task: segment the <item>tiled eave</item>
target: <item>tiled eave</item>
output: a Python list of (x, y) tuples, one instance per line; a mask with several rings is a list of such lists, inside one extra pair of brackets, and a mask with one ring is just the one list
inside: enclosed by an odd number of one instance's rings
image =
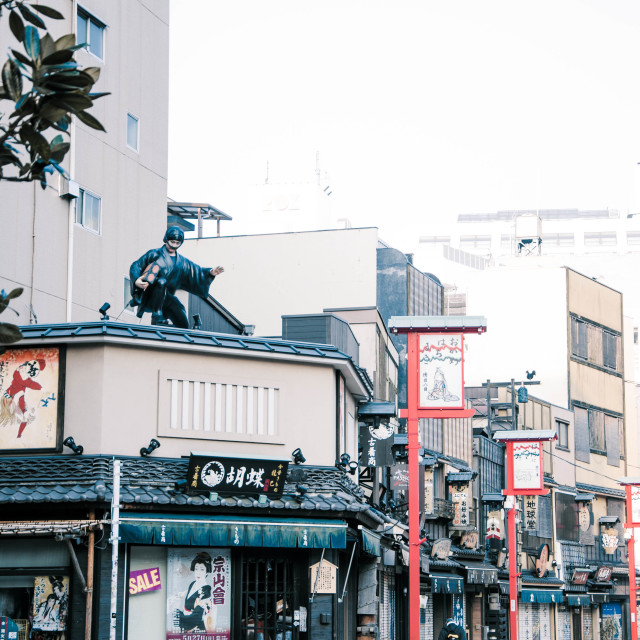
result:
[[(211, 501), (208, 496), (187, 494), (176, 483), (185, 483), (189, 459), (116, 457), (121, 461), (121, 503), (123, 510), (132, 509), (139, 510), (145, 506), (152, 510), (173, 507), (178, 511), (206, 508), (209, 514), (214, 509), (216, 513), (287, 513), (291, 515), (297, 512), (308, 514), (347, 517), (352, 516), (375, 528), (379, 524), (386, 523), (387, 518), (368, 504), (361, 488), (352, 481), (348, 474), (331, 467), (291, 466), (282, 496), (260, 503), (256, 497), (242, 495), (220, 496)], [(107, 507), (113, 495), (113, 456), (57, 456), (19, 457), (3, 457), (0, 467), (0, 512), (9, 515), (9, 506), (56, 505), (85, 505), (93, 507)], [(303, 497), (298, 495), (296, 486), (301, 480), (291, 478), (291, 469), (305, 472), (306, 476), (303, 481), (308, 490)]]
[(28, 325), (20, 327), (24, 339), (12, 346), (20, 346), (60, 344), (112, 344), (142, 348), (168, 349), (194, 352), (200, 352), (238, 357), (265, 358), (297, 362), (309, 362), (333, 366), (344, 374), (349, 390), (357, 397), (368, 400), (373, 392), (372, 382), (366, 371), (355, 365), (352, 358), (331, 345), (282, 340), (273, 338), (250, 337), (162, 326), (142, 325), (106, 321), (100, 322), (41, 325)]

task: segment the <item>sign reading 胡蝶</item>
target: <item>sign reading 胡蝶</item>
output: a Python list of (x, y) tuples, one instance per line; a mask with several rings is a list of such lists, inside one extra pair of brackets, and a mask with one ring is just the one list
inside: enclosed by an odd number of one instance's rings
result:
[(129, 594), (134, 595), (146, 592), (160, 590), (162, 586), (160, 576), (160, 572), (159, 568), (152, 568), (148, 569), (130, 571), (129, 576)]

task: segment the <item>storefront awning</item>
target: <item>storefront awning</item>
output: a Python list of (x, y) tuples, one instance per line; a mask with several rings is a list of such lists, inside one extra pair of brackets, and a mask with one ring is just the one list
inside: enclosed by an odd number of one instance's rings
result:
[(462, 577), (454, 574), (439, 574), (431, 573), (430, 576), (432, 580), (432, 593), (460, 594), (464, 593), (464, 582)]
[(363, 549), (363, 551), (371, 555), (381, 557), (381, 547), (380, 536), (361, 526)]
[(481, 584), (486, 585), (498, 583), (498, 570), (495, 566), (481, 562), (477, 562), (464, 560), (459, 560), (467, 571), (467, 582), (471, 584)]
[(521, 598), (522, 602), (533, 603), (561, 603), (563, 598), (563, 592), (559, 589), (551, 589), (547, 590), (539, 589), (522, 589), (521, 594)]
[(589, 595), (582, 593), (584, 594), (567, 594), (566, 596), (568, 605), (576, 607), (587, 606), (591, 606), (591, 599)]
[(272, 518), (160, 514), (143, 514), (125, 513), (120, 516), (120, 537), (122, 542), (144, 544), (195, 546), (201, 546), (315, 548), (329, 548), (342, 549), (346, 548), (347, 523), (339, 520), (312, 520), (288, 518)]

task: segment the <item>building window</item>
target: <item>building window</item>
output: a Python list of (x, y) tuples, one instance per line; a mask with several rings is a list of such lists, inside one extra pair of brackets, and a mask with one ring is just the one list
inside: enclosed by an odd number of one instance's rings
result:
[(127, 112), (126, 137), (126, 142), (128, 147), (138, 152), (139, 142), (139, 119), (131, 114)]
[(101, 199), (82, 188), (79, 188), (79, 196), (76, 202), (76, 207), (75, 222), (99, 234), (101, 230)]
[(491, 236), (485, 235), (464, 235), (460, 237), (460, 248), (464, 250), (476, 249), (477, 250), (491, 250)]
[(617, 242), (617, 235), (615, 231), (610, 232), (584, 232), (584, 242), (585, 246), (615, 246)]
[(594, 324), (572, 317), (571, 324), (572, 356), (607, 370), (615, 372), (620, 372), (619, 355), (621, 351), (621, 336)]
[(104, 59), (104, 38), (105, 24), (98, 20), (93, 16), (79, 7), (78, 6), (77, 19), (77, 35), (76, 40), (78, 44), (83, 44), (88, 51), (100, 59)]
[(449, 245), (451, 241), (450, 236), (421, 236), (419, 240), (420, 244), (441, 245)]
[(604, 414), (600, 411), (591, 408), (588, 413), (588, 423), (589, 429), (590, 447), (593, 452), (600, 453), (606, 453), (604, 423)]
[(569, 425), (567, 422), (556, 420), (556, 430), (558, 439), (557, 444), (557, 448), (569, 450), (569, 437), (568, 433), (569, 429)]
[(557, 492), (555, 496), (556, 530), (556, 535), (559, 540), (578, 541), (578, 530), (577, 505), (574, 495)]
[(544, 234), (542, 239), (544, 247), (573, 247), (575, 243), (573, 233), (557, 233), (555, 234)]
[(627, 231), (626, 235), (627, 241), (627, 245), (636, 246), (640, 245), (640, 231)]

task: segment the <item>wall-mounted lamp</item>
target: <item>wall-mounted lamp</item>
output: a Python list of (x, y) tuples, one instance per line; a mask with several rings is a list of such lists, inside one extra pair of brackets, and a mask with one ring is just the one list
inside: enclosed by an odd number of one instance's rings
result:
[(76, 444), (73, 437), (69, 436), (63, 441), (63, 445), (71, 449), (75, 454), (80, 455), (82, 454), (84, 450), (83, 446)]
[(106, 302), (100, 307), (99, 312), (101, 314), (102, 318), (103, 321), (107, 321), (109, 320), (109, 316), (107, 315), (107, 311), (109, 310), (111, 305), (107, 302)]
[(558, 566), (558, 564), (556, 560), (553, 560), (551, 564), (552, 564), (552, 568), (553, 566), (554, 568)]
[(161, 446), (159, 441), (155, 439), (151, 439), (149, 445), (145, 448), (140, 448), (140, 455), (143, 457), (149, 456), (152, 452)]
[(291, 454), (294, 464), (298, 465), (303, 463), (306, 462), (306, 458), (304, 457), (300, 448), (296, 448)]
[(335, 466), (339, 469), (352, 475), (354, 475), (358, 469), (358, 463), (354, 461), (351, 461), (350, 455), (347, 453), (342, 453), (338, 461), (337, 459)]

